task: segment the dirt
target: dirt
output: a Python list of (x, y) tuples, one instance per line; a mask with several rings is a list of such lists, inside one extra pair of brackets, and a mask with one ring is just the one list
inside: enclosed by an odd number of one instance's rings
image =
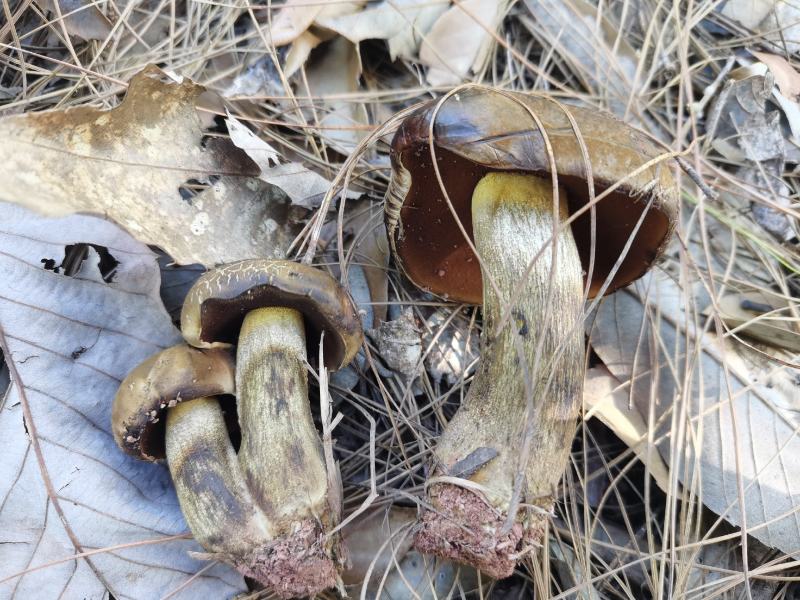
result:
[(446, 484), (436, 486), (432, 492), (432, 499), (439, 512), (428, 511), (423, 515), (421, 529), (417, 532), (414, 543), (417, 550), (458, 562), (471, 564), (493, 578), (502, 579), (512, 575), (516, 562), (515, 557), (520, 551), (523, 540), (523, 527), (517, 522), (507, 534), (500, 533), (506, 517), (476, 494), (461, 487)]
[(239, 571), (259, 581), (279, 598), (284, 599), (312, 596), (334, 586), (336, 582), (337, 571), (331, 556), (325, 551), (324, 533), (317, 522), (309, 519), (302, 522), (295, 532), (277, 539), (270, 543), (255, 549), (250, 555), (238, 559), (236, 566)]

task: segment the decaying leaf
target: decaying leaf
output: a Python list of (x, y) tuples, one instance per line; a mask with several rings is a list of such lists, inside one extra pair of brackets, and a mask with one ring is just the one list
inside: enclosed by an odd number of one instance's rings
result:
[(735, 169), (741, 181), (750, 184), (767, 196), (772, 205), (761, 202), (753, 202), (751, 208), (754, 220), (779, 241), (791, 240), (796, 234), (794, 221), (788, 214), (787, 209), (791, 207), (791, 191), (782, 178), (785, 163), (789, 160), (798, 160), (800, 156), (786, 140), (792, 133), (787, 130), (781, 118), (781, 110), (774, 110), (777, 104), (792, 123), (790, 108), (793, 104), (800, 118), (800, 107), (781, 94), (776, 87), (773, 75), (761, 64), (763, 74), (752, 75), (753, 69), (749, 68), (734, 71), (713, 105), (708, 117), (708, 139), (712, 147), (729, 160), (740, 165)]
[[(11, 387), (0, 412), (0, 433), (5, 445), (0, 470), (0, 542), (0, 598), (104, 598), (107, 590), (117, 598), (160, 598), (186, 584), (175, 598), (228, 597), (245, 589), (241, 575), (220, 564), (198, 573), (206, 566), (188, 554), (201, 549), (192, 539), (165, 539), (187, 531), (166, 467), (137, 461), (118, 450), (110, 431), (111, 401), (122, 378), (143, 359), (181, 339), (159, 299), (159, 273), (155, 254), (113, 224), (90, 215), (43, 219), (16, 205), (0, 205), (0, 279), (8, 283), (0, 292), (0, 338), (11, 366)], [(59, 269), (67, 246), (78, 242), (92, 245), (72, 276)], [(118, 264), (109, 283), (98, 266), (100, 257), (94, 248), (105, 249)], [(24, 576), (20, 573), (85, 551), (117, 547), (82, 559), (60, 562)]]
[[(704, 331), (703, 323), (686, 318), (687, 297), (700, 312), (705, 308), (704, 290), (699, 281), (683, 292), (671, 277), (659, 272), (650, 274), (635, 284), (606, 298), (599, 306), (590, 336), (592, 346), (615, 378), (629, 387), (630, 404), (652, 430), (654, 443), (673, 476), (700, 499), (707, 507), (735, 525), (741, 525), (745, 515), (748, 533), (769, 546), (791, 553), (800, 543), (800, 530), (795, 515), (800, 505), (800, 423), (796, 415), (800, 405), (800, 382), (793, 368), (768, 360), (740, 345)], [(785, 363), (797, 359), (789, 355), (781, 355)], [(644, 439), (646, 428), (639, 435)]]
[(296, 231), (289, 222), (289, 205), (274, 187), (256, 179), (258, 168), (243, 152), (223, 137), (204, 138), (196, 105), (205, 88), (188, 81), (164, 83), (164, 73), (150, 66), (134, 77), (123, 102), (109, 112), (88, 107), (7, 117), (0, 120), (0, 181), (0, 200), (20, 203), (50, 215), (74, 212), (96, 212), (112, 218), (140, 240), (161, 247), (180, 263), (201, 263), (208, 266), (255, 256), (283, 256)]
[(419, 61), (429, 67), (426, 77), (429, 84), (433, 86), (455, 85), (461, 83), (472, 73), (476, 73), (481, 70), (488, 59), (493, 41), (491, 33), (497, 29), (508, 4), (508, 0), (459, 0), (436, 20), (427, 36), (423, 40), (420, 48)]

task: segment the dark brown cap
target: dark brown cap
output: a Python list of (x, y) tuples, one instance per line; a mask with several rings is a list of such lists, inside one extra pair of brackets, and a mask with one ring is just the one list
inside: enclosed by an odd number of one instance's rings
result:
[(227, 349), (199, 349), (181, 344), (167, 349), (151, 357), (130, 372), (121, 384), (113, 402), (112, 411), (112, 431), (117, 444), (127, 453), (140, 459), (154, 461), (165, 457), (165, 411), (178, 403), (209, 396), (233, 395), (235, 390), (235, 363), (232, 353)]
[[(666, 152), (638, 131), (606, 113), (572, 106), (563, 107), (544, 97), (468, 86), (444, 100), (427, 103), (405, 119), (393, 139), (391, 155), (393, 170), (386, 203), (386, 220), (391, 244), (402, 270), (417, 286), (451, 299), (477, 304), (482, 303), (482, 281), (479, 263), (457, 226), (436, 178), (429, 146), (431, 121), (434, 117), (433, 140), (440, 173), (452, 205), (466, 231), (472, 235), (471, 196), (478, 181), (489, 171), (527, 172), (549, 178), (551, 170), (542, 135), (530, 113), (540, 118), (553, 150), (559, 185), (567, 192), (570, 215), (590, 202), (586, 167), (577, 137), (565, 110), (574, 118), (585, 143), (593, 175), (596, 195), (621, 180), (626, 180), (596, 205), (596, 245), (595, 262), (589, 288), (591, 296), (597, 294), (618, 259), (644, 210), (648, 210), (627, 254), (607, 291), (612, 291), (640, 277), (661, 254), (674, 229), (678, 208), (678, 191), (667, 162), (659, 161), (631, 177), (632, 172)], [(584, 270), (588, 270), (591, 239), (590, 214), (588, 210), (571, 224)]]
[(198, 347), (215, 347), (235, 344), (245, 315), (251, 310), (269, 306), (293, 308), (302, 313), (305, 319), (309, 348), (318, 347), (320, 336), (324, 330), (324, 351), (326, 366), (331, 369), (337, 369), (349, 363), (358, 351), (364, 337), (356, 308), (346, 290), (330, 275), (314, 267), (284, 260), (251, 259), (224, 265), (206, 273), (197, 280), (185, 300), (181, 316), (182, 334), (189, 344)]

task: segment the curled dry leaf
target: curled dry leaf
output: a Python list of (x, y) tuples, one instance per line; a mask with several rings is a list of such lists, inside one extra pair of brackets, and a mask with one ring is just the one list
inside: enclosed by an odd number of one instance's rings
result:
[[(791, 553), (800, 543), (800, 527), (794, 516), (800, 507), (800, 443), (797, 412), (800, 407), (800, 382), (793, 368), (768, 360), (735, 343), (704, 331), (700, 315), (696, 326), (686, 306), (703, 310), (703, 286), (696, 281), (689, 290), (682, 290), (673, 279), (661, 272), (650, 274), (632, 286), (605, 299), (598, 308), (590, 340), (597, 353), (617, 380), (630, 386), (631, 409), (638, 412), (642, 421), (652, 428), (655, 447), (681, 485), (690, 489), (708, 508), (738, 526), (746, 519), (748, 533), (767, 545)], [(640, 439), (646, 439), (647, 427), (640, 432)], [(783, 353), (784, 362), (797, 359)], [(744, 494), (740, 500), (738, 491), (740, 483)]]
[[(162, 539), (187, 532), (167, 468), (130, 459), (117, 448), (110, 430), (111, 402), (122, 379), (138, 362), (181, 339), (159, 299), (159, 273), (155, 255), (112, 223), (90, 216), (41, 218), (20, 207), (5, 204), (0, 207), (0, 280), (14, 283), (0, 290), (0, 338), (11, 366), (11, 387), (0, 412), (0, 435), (5, 443), (0, 469), (0, 582), (0, 598), (102, 598), (108, 591), (117, 598), (158, 598), (186, 585), (175, 597), (227, 597), (245, 589), (241, 576), (225, 566), (216, 565), (196, 576), (207, 565), (192, 559), (188, 552), (201, 549), (192, 539)], [(61, 264), (66, 245), (80, 241), (94, 245), (73, 277), (46, 267)], [(151, 543), (103, 552), (81, 559), (63, 561), (26, 575), (16, 574), (82, 552), (147, 541)], [(94, 247), (105, 248), (118, 264), (111, 282), (103, 280)]]
[(205, 88), (189, 81), (164, 83), (164, 73), (150, 66), (134, 77), (123, 102), (109, 112), (88, 107), (7, 117), (0, 121), (0, 181), (0, 200), (16, 202), (51, 215), (73, 212), (91, 212), (106, 215), (127, 229), (140, 240), (161, 247), (178, 262), (211, 265), (256, 256), (282, 257), (296, 232), (291, 225), (289, 206), (271, 185), (259, 181), (257, 166), (228, 140), (217, 137), (204, 138), (196, 106)]
[(321, 50), (306, 67), (306, 78), (309, 93), (316, 98), (313, 115), (309, 110), (309, 116), (321, 129), (320, 136), (336, 150), (346, 155), (350, 153), (366, 134), (368, 118), (364, 104), (356, 99), (347, 97), (361, 90), (359, 81), (362, 70), (360, 54), (357, 46), (345, 38), (336, 38)]
[(336, 0), (320, 0), (316, 2), (309, 2), (305, 0), (288, 0), (281, 4), (280, 10), (267, 21), (267, 26), (265, 30), (268, 39), (275, 46), (281, 46), (292, 42), (305, 32), (318, 17), (333, 16), (355, 12), (364, 4), (366, 0), (358, 0), (351, 2)]

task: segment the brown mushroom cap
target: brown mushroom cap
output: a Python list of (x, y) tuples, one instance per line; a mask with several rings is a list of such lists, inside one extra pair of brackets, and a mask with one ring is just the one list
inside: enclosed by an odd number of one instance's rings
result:
[[(589, 202), (586, 168), (576, 135), (564, 110), (568, 110), (577, 123), (590, 157), (596, 195), (664, 152), (644, 135), (607, 113), (570, 106), (563, 108), (545, 97), (470, 87), (447, 98), (437, 110), (432, 136), (441, 177), (454, 208), (466, 231), (472, 236), (471, 195), (478, 181), (489, 171), (522, 171), (550, 178), (550, 165), (542, 136), (528, 109), (542, 121), (553, 150), (559, 183), (567, 192), (570, 215)], [(404, 119), (392, 142), (392, 178), (387, 195), (386, 220), (393, 251), (406, 275), (419, 287), (455, 300), (477, 304), (482, 303), (482, 279), (479, 263), (458, 228), (438, 183), (431, 159), (429, 127), (439, 101), (431, 101)], [(652, 203), (627, 255), (606, 292), (610, 292), (629, 283), (644, 274), (663, 251), (674, 228), (678, 207), (678, 191), (667, 164), (661, 161), (625, 181), (620, 187), (596, 204), (596, 254), (589, 294), (596, 295), (611, 271), (648, 203)], [(591, 223), (589, 210), (572, 222), (572, 230), (585, 272), (589, 265)]]
[(130, 372), (120, 386), (113, 402), (112, 411), (112, 430), (116, 442), (125, 452), (139, 459), (154, 461), (165, 457), (165, 410), (177, 403), (208, 396), (233, 395), (235, 390), (235, 363), (232, 353), (226, 349), (199, 349), (184, 345), (177, 345), (152, 356)]
[(324, 351), (326, 366), (331, 369), (341, 368), (353, 359), (362, 342), (363, 334), (356, 308), (346, 290), (328, 274), (311, 266), (283, 260), (252, 259), (224, 265), (206, 273), (198, 279), (187, 296), (181, 314), (181, 327), (183, 335), (189, 344), (198, 347), (214, 347), (235, 344), (244, 317), (251, 310), (269, 306), (294, 308), (302, 313), (305, 319), (309, 354), (315, 356), (321, 334), (324, 330)]

